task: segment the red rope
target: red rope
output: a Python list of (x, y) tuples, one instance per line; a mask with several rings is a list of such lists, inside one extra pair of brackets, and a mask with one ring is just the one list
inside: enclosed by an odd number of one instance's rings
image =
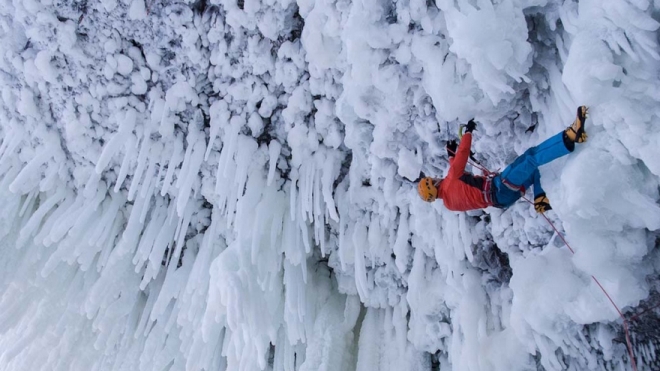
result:
[[(623, 325), (627, 346), (627, 348), (631, 362), (633, 370), (637, 371), (636, 361), (635, 360), (629, 333), (629, 322), (614, 301), (610, 295), (607, 291), (595, 276), (591, 275), (591, 277), (594, 281), (600, 288), (617, 312), (623, 321)], [(571, 252), (572, 254), (576, 253), (568, 243), (564, 237), (545, 214), (541, 212), (541, 214)], [(533, 205), (533, 202), (524, 196), (521, 196), (524, 200)]]
[[(623, 325), (627, 346), (627, 347), (633, 370), (638, 371), (630, 338), (629, 327), (629, 322), (635, 320), (644, 314), (652, 310), (660, 307), (660, 304), (653, 307), (631, 317), (630, 320), (626, 319), (623, 313), (616, 304), (608, 292), (598, 280), (595, 276), (591, 275), (591, 277), (604, 293), (623, 321)], [(541, 214), (567, 247), (573, 255), (575, 252), (563, 235), (555, 226), (549, 218), (543, 213)], [(496, 174), (477, 162), (468, 158), (468, 162), (473, 166), (483, 171), (488, 176)], [(533, 202), (524, 196), (521, 196), (524, 200), (533, 205)]]
[[(627, 347), (633, 370), (637, 371), (637, 367), (635, 359), (629, 332), (629, 321), (624, 315), (607, 291), (595, 276), (591, 275), (591, 277), (601, 289), (617, 312), (623, 321), (623, 325), (627, 346)], [(570, 253), (575, 254), (574, 250), (555, 226), (545, 214), (541, 212), (541, 214), (567, 247), (572, 252)], [(471, 164), (485, 172), (485, 174), (490, 175), (495, 174), (480, 164), (478, 164), (468, 159)], [(631, 318), (632, 321), (650, 310), (647, 310)], [(534, 203), (523, 195), (523, 199), (533, 205)], [(653, 308), (652, 309), (660, 307), (660, 304)]]

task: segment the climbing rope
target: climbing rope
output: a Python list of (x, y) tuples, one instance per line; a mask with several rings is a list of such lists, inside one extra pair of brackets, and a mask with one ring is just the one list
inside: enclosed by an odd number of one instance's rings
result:
[[(617, 312), (623, 321), (623, 325), (627, 346), (627, 348), (631, 362), (633, 370), (637, 371), (636, 361), (635, 360), (629, 333), (629, 320), (625, 317), (623, 313), (616, 304), (608, 292), (594, 275), (591, 275), (591, 277), (594, 281), (600, 288)], [(574, 256), (575, 252), (568, 242), (566, 240), (562, 234), (544, 213), (540, 213), (543, 217), (553, 229)], [(524, 200), (533, 205), (534, 203), (526, 197), (522, 196)]]
[[(655, 309), (660, 308), (660, 303), (635, 315), (627, 319), (623, 313), (616, 304), (609, 293), (594, 275), (591, 275), (591, 277), (608, 299), (619, 315), (622, 319), (627, 348), (633, 370), (634, 371), (638, 371), (630, 338), (629, 326), (631, 321), (635, 321), (643, 315)], [(555, 226), (549, 218), (544, 213), (540, 213), (543, 217), (557, 234), (574, 256), (575, 252), (563, 235)], [(497, 175), (497, 172), (493, 172), (482, 165), (471, 156), (467, 161), (473, 166), (481, 170), (486, 176), (491, 177)], [(533, 202), (523, 195), (522, 198), (529, 203), (533, 205)], [(463, 137), (462, 136), (463, 127), (460, 127), (459, 132), (459, 138)]]
[[(625, 316), (613, 300), (611, 296), (595, 276), (591, 274), (591, 277), (608, 299), (623, 321), (623, 325), (627, 347), (632, 366), (633, 371), (638, 371), (630, 338), (629, 323), (644, 314), (656, 308), (660, 307), (660, 304), (652, 308), (646, 310), (628, 319)], [(573, 255), (576, 253), (566, 240), (563, 235), (555, 226), (549, 218), (543, 213), (541, 214), (567, 247)], [(492, 172), (482, 165), (473, 160), (467, 160), (471, 165), (483, 171), (487, 176), (491, 176), (496, 173)], [(533, 202), (523, 195), (522, 198), (529, 203), (533, 205)]]

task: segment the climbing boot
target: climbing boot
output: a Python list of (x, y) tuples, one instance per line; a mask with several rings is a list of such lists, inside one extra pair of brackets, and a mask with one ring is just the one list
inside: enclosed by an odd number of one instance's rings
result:
[(584, 143), (587, 139), (587, 134), (584, 128), (585, 122), (588, 115), (588, 107), (584, 106), (580, 106), (577, 110), (576, 118), (572, 125), (568, 127), (565, 131), (566, 137), (575, 143)]

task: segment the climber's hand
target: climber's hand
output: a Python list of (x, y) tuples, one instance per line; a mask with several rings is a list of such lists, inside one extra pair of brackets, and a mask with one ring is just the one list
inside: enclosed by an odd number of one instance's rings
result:
[(452, 140), (447, 142), (446, 147), (447, 153), (449, 157), (451, 157), (455, 155), (457, 150), (457, 145), (458, 147), (456, 140)]
[(466, 125), (466, 127), (465, 131), (469, 133), (470, 133), (475, 130), (477, 125), (474, 121), (474, 119), (470, 119)]
[(549, 210), (552, 210), (552, 208), (547, 197), (545, 193), (543, 193), (536, 196), (534, 202), (534, 206), (537, 213), (544, 213)]

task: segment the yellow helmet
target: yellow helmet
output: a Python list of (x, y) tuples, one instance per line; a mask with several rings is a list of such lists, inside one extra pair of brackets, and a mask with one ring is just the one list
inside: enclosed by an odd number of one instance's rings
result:
[(423, 201), (432, 202), (436, 200), (438, 195), (437, 185), (434, 179), (430, 177), (424, 177), (418, 184), (418, 192)]

